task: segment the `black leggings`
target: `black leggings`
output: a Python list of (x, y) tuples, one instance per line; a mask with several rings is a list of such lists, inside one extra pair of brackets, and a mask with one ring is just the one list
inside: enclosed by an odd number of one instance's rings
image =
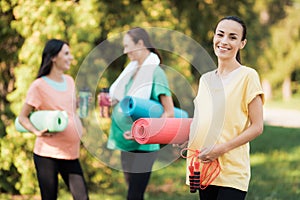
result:
[(57, 200), (58, 184), (58, 173), (60, 173), (65, 183), (69, 189), (74, 199), (75, 200), (87, 200), (89, 199), (85, 181), (84, 179), (82, 170), (78, 159), (72, 160), (67, 160), (51, 158), (39, 156), (34, 153), (34, 161), (38, 179), (42, 200)]
[(209, 185), (206, 189), (202, 190), (200, 189), (199, 195), (200, 199), (201, 200), (244, 200), (246, 196), (247, 193), (244, 191), (239, 190), (234, 188)]
[(157, 156), (157, 152), (134, 151), (130, 152), (126, 152), (122, 151), (121, 154), (121, 160), (125, 178), (127, 185), (128, 185), (127, 200), (143, 200), (145, 191), (151, 175), (151, 172), (153, 164)]

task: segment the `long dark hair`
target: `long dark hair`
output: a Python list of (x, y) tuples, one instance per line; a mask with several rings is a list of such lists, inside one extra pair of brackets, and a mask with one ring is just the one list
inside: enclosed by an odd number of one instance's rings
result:
[(149, 51), (154, 53), (157, 54), (161, 61), (162, 64), (162, 58), (158, 51), (157, 50), (152, 44), (150, 40), (150, 36), (149, 35), (144, 28), (137, 27), (128, 31), (127, 34), (133, 39), (134, 43), (136, 43), (140, 40), (142, 40), (143, 41), (145, 46)]
[(58, 55), (58, 54), (61, 50), (64, 44), (67, 44), (68, 46), (68, 43), (64, 41), (56, 39), (52, 39), (48, 41), (45, 46), (42, 55), (42, 60), (39, 71), (37, 77), (38, 78), (49, 74), (52, 68), (53, 63), (52, 62), (52, 58)]
[[(220, 20), (219, 21), (217, 24), (218, 25), (221, 21), (226, 20), (231, 20), (236, 22), (240, 24), (242, 27), (243, 28), (242, 39), (241, 39), (242, 41), (246, 39), (247, 33), (247, 28), (245, 22), (243, 20), (236, 16), (228, 16), (224, 17)], [(236, 60), (241, 64), (240, 50), (239, 49), (236, 56)], [(216, 27), (215, 30), (216, 32)]]

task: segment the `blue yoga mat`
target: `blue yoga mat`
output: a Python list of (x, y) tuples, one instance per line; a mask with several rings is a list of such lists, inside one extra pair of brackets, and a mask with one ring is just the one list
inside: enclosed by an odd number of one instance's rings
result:
[[(153, 100), (144, 99), (130, 96), (126, 96), (120, 103), (121, 108), (124, 114), (128, 116), (130, 116), (135, 120), (141, 118), (160, 118), (164, 110), (162, 105), (158, 102)], [(188, 118), (188, 113), (185, 111), (181, 109), (175, 107), (174, 110), (174, 117), (177, 118)]]
[[(60, 132), (64, 130), (67, 127), (68, 123), (68, 116), (66, 112), (64, 111), (54, 111), (46, 110), (42, 110), (40, 111), (36, 111), (31, 114), (29, 118), (32, 124), (39, 130), (43, 130), (47, 128), (49, 133), (50, 132)], [(22, 132), (29, 132), (19, 123), (18, 116), (15, 120), (15, 127), (17, 131)]]

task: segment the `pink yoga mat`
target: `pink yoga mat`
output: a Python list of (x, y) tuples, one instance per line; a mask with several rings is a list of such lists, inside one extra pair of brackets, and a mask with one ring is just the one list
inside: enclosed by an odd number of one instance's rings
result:
[(131, 131), (134, 138), (138, 143), (143, 144), (181, 144), (188, 140), (190, 127), (193, 118), (140, 118), (134, 122)]

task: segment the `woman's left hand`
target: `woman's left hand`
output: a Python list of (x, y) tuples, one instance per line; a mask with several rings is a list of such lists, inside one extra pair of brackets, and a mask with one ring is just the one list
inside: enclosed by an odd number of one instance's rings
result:
[(211, 162), (215, 160), (219, 157), (224, 154), (224, 148), (222, 144), (215, 144), (214, 146), (210, 147), (208, 147), (201, 149), (199, 156), (200, 160), (205, 163)]
[(92, 95), (91, 93), (88, 97), (88, 103), (91, 104), (93, 100)]
[(134, 138), (131, 133), (131, 131), (127, 131), (123, 133), (123, 137), (128, 140), (134, 140)]

